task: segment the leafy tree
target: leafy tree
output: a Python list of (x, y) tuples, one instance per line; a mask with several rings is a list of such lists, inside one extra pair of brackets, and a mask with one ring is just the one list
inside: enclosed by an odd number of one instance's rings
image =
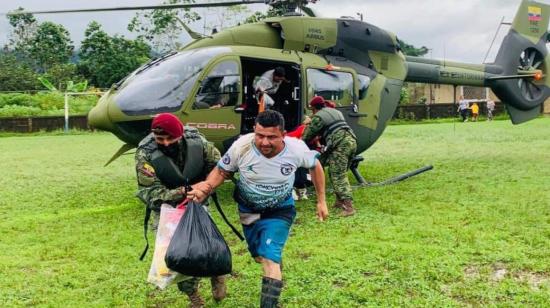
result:
[(34, 71), (31, 66), (24, 62), (18, 60), (16, 56), (12, 53), (0, 53), (0, 91), (10, 91), (33, 90), (40, 89), (41, 87), (38, 81), (38, 76)]
[[(164, 53), (170, 51), (176, 50), (182, 47), (180, 36), (184, 30), (180, 23), (190, 23), (200, 19), (198, 14), (187, 9), (156, 9), (150, 12), (137, 13), (128, 26), (128, 30), (139, 34), (138, 38), (142, 39), (150, 43), (157, 52)], [(162, 4), (192, 3), (194, 0), (165, 0)]]
[(101, 25), (95, 21), (90, 23), (85, 32), (85, 38), (82, 43), (79, 55), (80, 59), (78, 66), (78, 71), (89, 80), (90, 84), (99, 87), (109, 87), (114, 83), (120, 80), (143, 63), (148, 61), (151, 48), (142, 39), (133, 40), (129, 40), (121, 36), (116, 35), (112, 37), (102, 30)]
[(253, 23), (258, 22), (271, 17), (281, 16), (285, 14), (286, 10), (286, 8), (281, 6), (277, 7), (270, 7), (265, 13), (257, 11), (252, 15), (246, 18), (244, 22), (245, 23)]
[(70, 38), (69, 32), (61, 25), (50, 22), (44, 22), (39, 25), (34, 36), (30, 39), (28, 49), (30, 58), (35, 61), (39, 70), (46, 71), (53, 66), (58, 64), (67, 63), (72, 55), (74, 47)]
[[(5, 48), (9, 50), (15, 51), (23, 55), (28, 55), (29, 51), (29, 43), (34, 36), (36, 32), (38, 24), (33, 14), (28, 14), (12, 15), (8, 15), (7, 17), (10, 24), (13, 28), (9, 36), (9, 40)], [(21, 7), (14, 11), (22, 11), (25, 10)]]
[(234, 26), (240, 23), (251, 12), (245, 5), (235, 5), (231, 6), (222, 8), (211, 8), (207, 9), (208, 15), (212, 15), (215, 17), (215, 21), (211, 21), (208, 25), (205, 21), (203, 28), (205, 33), (211, 33), (214, 29), (219, 31), (220, 30)]
[(409, 104), (410, 100), (410, 95), (409, 90), (406, 84), (405, 86), (401, 88), (399, 104), (403, 105), (405, 104)]
[(47, 80), (56, 88), (62, 90), (73, 91), (69, 87), (70, 84), (79, 83), (85, 81), (84, 77), (78, 74), (77, 65), (70, 63), (63, 64), (57, 64), (52, 66), (42, 77)]
[(419, 48), (416, 47), (400, 40), (398, 40), (398, 42), (403, 53), (408, 56), (415, 56), (419, 57), (423, 56), (428, 53), (429, 49), (427, 47), (423, 46)]

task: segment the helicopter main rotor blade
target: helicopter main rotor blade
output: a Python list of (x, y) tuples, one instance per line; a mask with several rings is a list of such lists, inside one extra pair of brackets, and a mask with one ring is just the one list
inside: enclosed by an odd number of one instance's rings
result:
[(316, 17), (317, 15), (312, 9), (306, 6), (302, 5), (298, 7), (308, 16), (311, 17)]
[(113, 7), (109, 8), (102, 8), (80, 9), (57, 10), (43, 11), (13, 11), (6, 14), (9, 16), (25, 14), (42, 14), (65, 13), (88, 12), (116, 11), (141, 10), (164, 9), (191, 8), (214, 7), (220, 7), (237, 5), (250, 4), (265, 3), (265, 0), (243, 0), (241, 1), (215, 2), (209, 3), (199, 3), (177, 4), (156, 5), (146, 6)]

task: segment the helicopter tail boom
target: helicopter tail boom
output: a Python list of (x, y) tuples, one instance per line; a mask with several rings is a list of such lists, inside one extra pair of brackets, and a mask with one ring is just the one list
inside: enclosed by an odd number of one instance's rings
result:
[(548, 39), (548, 28), (550, 17), (550, 6), (533, 1), (523, 0), (512, 24), (512, 27), (504, 39), (496, 57), (494, 65), (502, 68), (502, 76), (527, 76), (527, 78), (519, 78), (501, 79), (497, 78), (489, 79), (487, 83), (506, 106), (514, 124), (519, 124), (537, 117), (540, 113), (540, 107), (550, 95), (550, 78), (545, 75), (550, 67), (550, 58), (546, 46)]
[(436, 60), (414, 57), (407, 57), (408, 74), (405, 81), (414, 82), (477, 86), (490, 87), (493, 91), (506, 106), (511, 119), (514, 124), (522, 123), (537, 117), (540, 113), (540, 107), (550, 95), (550, 77), (545, 74), (550, 68), (550, 58), (546, 46), (550, 36), (547, 31), (550, 18), (550, 6), (529, 0), (523, 0), (516, 14), (512, 27), (504, 39), (493, 64), (473, 64)]

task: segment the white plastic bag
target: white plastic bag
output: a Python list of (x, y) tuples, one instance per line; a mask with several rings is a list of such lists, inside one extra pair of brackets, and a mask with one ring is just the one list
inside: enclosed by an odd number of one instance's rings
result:
[(160, 289), (164, 289), (171, 284), (178, 282), (192, 278), (171, 270), (166, 266), (165, 259), (166, 252), (172, 237), (185, 210), (185, 208), (175, 208), (167, 204), (163, 204), (161, 207), (159, 222), (156, 236), (154, 253), (152, 262), (147, 281), (155, 285)]

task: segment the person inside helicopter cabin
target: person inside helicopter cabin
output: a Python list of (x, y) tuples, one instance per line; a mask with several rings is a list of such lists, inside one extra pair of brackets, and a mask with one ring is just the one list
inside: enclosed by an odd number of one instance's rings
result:
[(259, 113), (263, 111), (272, 107), (275, 103), (273, 97), (278, 91), (283, 82), (287, 82), (286, 77), (286, 72), (284, 68), (280, 66), (275, 68), (264, 72), (261, 76), (256, 78), (254, 82), (253, 87), (258, 95)]
[[(168, 113), (161, 113), (154, 118), (151, 125), (151, 133), (139, 143), (135, 156), (135, 164), (137, 176), (138, 188), (137, 197), (146, 205), (147, 213), (152, 215), (151, 229), (156, 233), (158, 226), (160, 208), (162, 204), (168, 204), (174, 207), (187, 200), (186, 196), (185, 185), (195, 183), (205, 178), (216, 165), (221, 156), (219, 151), (198, 132), (195, 128), (185, 127), (175, 115)], [(192, 307), (204, 307), (204, 302), (198, 291), (200, 278), (196, 277), (177, 283), (179, 290), (188, 296)], [(225, 276), (211, 277), (212, 296), (217, 301), (222, 300), (226, 295)], [(145, 231), (148, 223), (145, 223)], [(185, 182), (189, 179), (189, 184)]]
[(328, 107), (324, 98), (320, 96), (315, 96), (310, 100), (309, 105), (313, 112), (313, 116), (304, 131), (302, 138), (306, 143), (310, 143), (315, 137), (320, 137), (320, 143), (324, 146), (324, 150), (321, 154), (320, 160), (323, 166), (327, 166), (329, 170), (329, 177), (331, 181), (336, 198), (334, 206), (336, 208), (341, 209), (341, 216), (350, 216), (355, 214), (355, 210), (353, 206), (353, 197), (351, 187), (347, 175), (347, 171), (356, 152), (357, 147), (356, 138), (351, 128), (347, 123), (342, 113), (337, 109)]

